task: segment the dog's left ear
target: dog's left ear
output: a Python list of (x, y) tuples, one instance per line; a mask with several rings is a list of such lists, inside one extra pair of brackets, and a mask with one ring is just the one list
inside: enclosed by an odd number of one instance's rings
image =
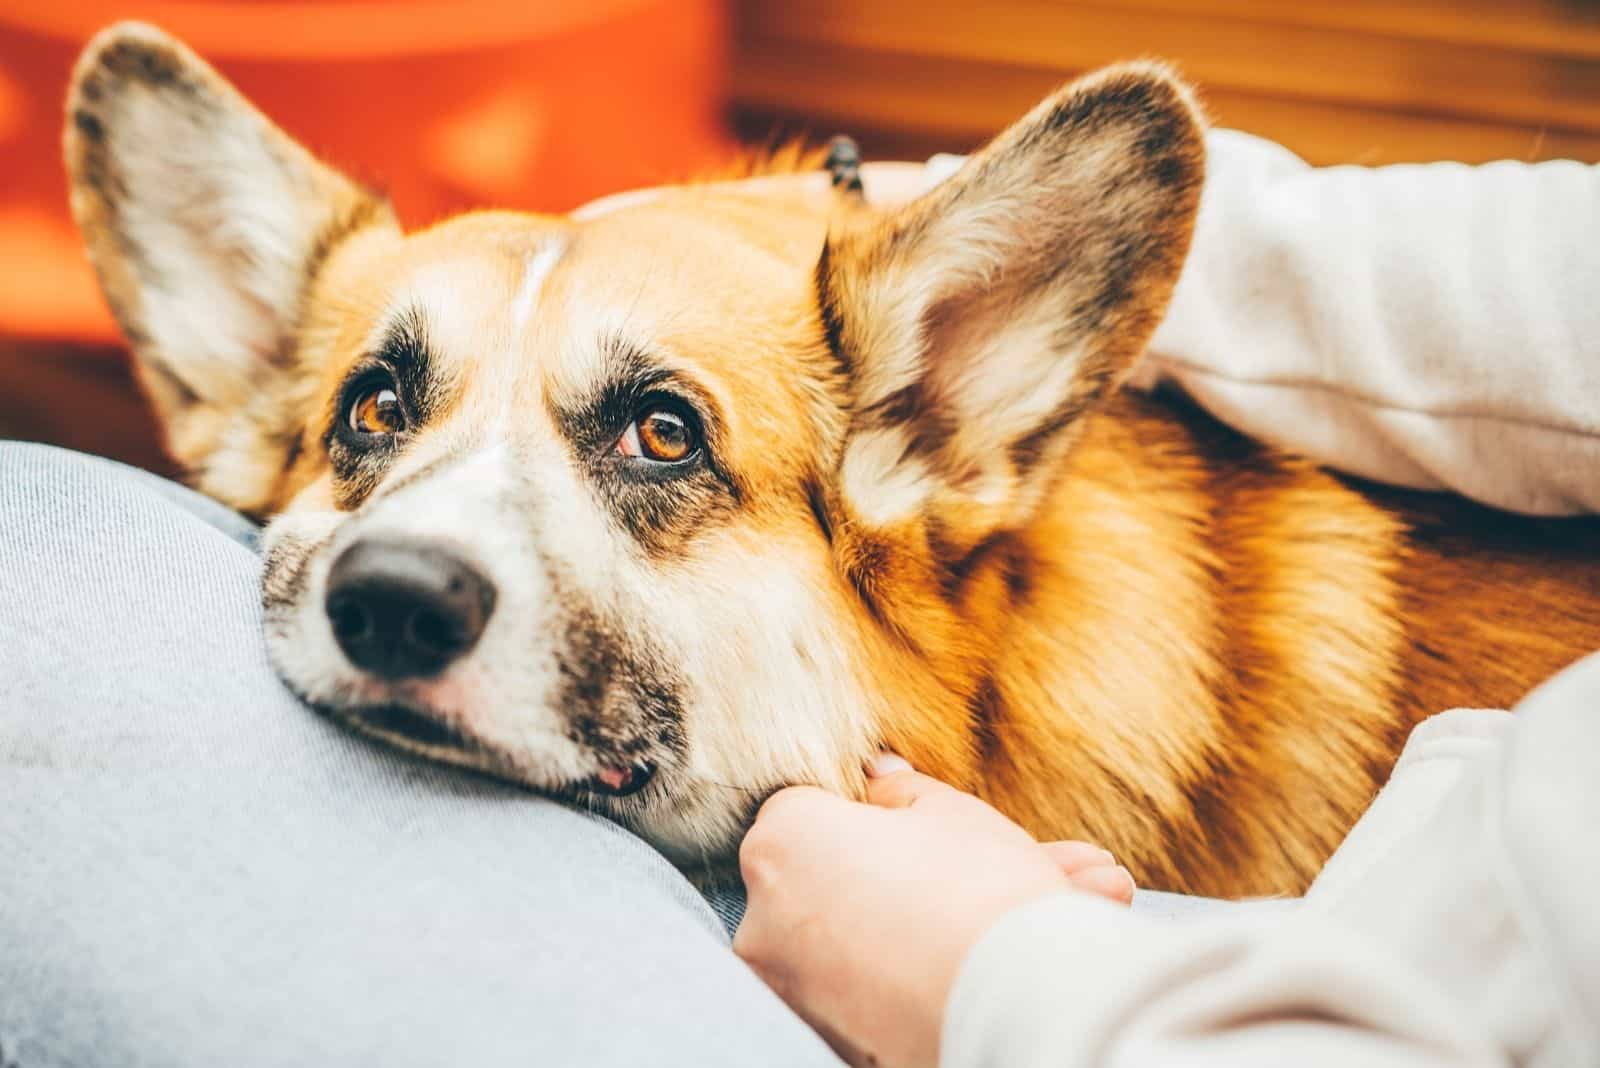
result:
[(317, 271), (337, 243), (361, 228), (380, 226), (399, 232), (387, 203), (322, 163), (278, 129), (187, 47), (154, 27), (126, 22), (103, 31), (88, 45), (73, 74), (65, 141), (72, 209), (111, 307), (136, 357), (136, 366), (165, 432), (169, 449), (198, 488), (246, 512), (264, 510), (293, 451), (308, 402), (317, 369), (296, 366), (298, 338)]
[(890, 216), (831, 235), (816, 272), (823, 323), (852, 390), (852, 419), (841, 457), (836, 490), (852, 528), (879, 530), (922, 521), (934, 552), (960, 558), (996, 533), (1026, 523), (1072, 442), (1081, 416), (1121, 381), (1164, 313), (1191, 240), (1204, 169), (1203, 122), (1189, 92), (1162, 66), (1139, 64), (1111, 68), (1058, 91), (969, 160), (951, 179)]

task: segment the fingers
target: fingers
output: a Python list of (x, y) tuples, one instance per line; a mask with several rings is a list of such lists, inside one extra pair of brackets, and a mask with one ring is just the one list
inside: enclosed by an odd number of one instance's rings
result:
[(1077, 841), (1054, 841), (1041, 843), (1041, 847), (1078, 889), (1122, 903), (1131, 903), (1136, 883), (1127, 869), (1117, 864), (1111, 852), (1087, 842)]
[(815, 786), (792, 786), (777, 791), (762, 804), (752, 825), (740, 844), (739, 857), (742, 878), (749, 887), (762, 886), (788, 850), (800, 847), (834, 820), (832, 809), (850, 803)]
[(1074, 888), (1123, 904), (1131, 904), (1134, 895), (1135, 883), (1130, 873), (1122, 866), (1106, 865), (1083, 869), (1069, 876)]
[(907, 761), (893, 753), (882, 753), (872, 760), (867, 767), (868, 778), (865, 794), (867, 802), (880, 807), (893, 808), (907, 808), (921, 798), (952, 789), (945, 784), (915, 771)]
[(1073, 840), (1042, 842), (1041, 847), (1046, 851), (1064, 874), (1070, 877), (1079, 871), (1100, 866), (1115, 866), (1115, 858), (1110, 852), (1089, 842)]
[(818, 787), (809, 785), (797, 785), (779, 789), (765, 800), (758, 810), (755, 820), (755, 825), (784, 821), (794, 818), (805, 819), (809, 813), (819, 807), (826, 807), (829, 803), (843, 801), (835, 795)]
[[(890, 207), (909, 202), (930, 189), (940, 176), (933, 175), (925, 164), (911, 162), (876, 162), (859, 165), (855, 180), (865, 186), (865, 201), (873, 206)], [(781, 195), (805, 195), (824, 197), (833, 193), (832, 176), (825, 170), (760, 176), (715, 185), (738, 185), (750, 191)], [(662, 194), (657, 187), (612, 194), (587, 203), (572, 212), (574, 220), (585, 221), (628, 207), (656, 199)]]
[[(908, 202), (930, 189), (934, 181), (924, 163), (889, 161), (860, 164), (857, 175), (864, 188), (866, 202), (876, 206), (894, 206)], [(833, 187), (832, 176), (827, 170), (768, 175), (736, 181), (746, 189), (782, 195), (808, 194), (819, 195), (830, 193)]]
[(860, 170), (860, 176), (865, 186), (865, 196), (868, 203), (877, 206), (892, 206), (909, 202), (928, 190), (931, 184), (930, 177), (925, 165), (921, 163), (897, 162), (879, 162), (864, 164)]

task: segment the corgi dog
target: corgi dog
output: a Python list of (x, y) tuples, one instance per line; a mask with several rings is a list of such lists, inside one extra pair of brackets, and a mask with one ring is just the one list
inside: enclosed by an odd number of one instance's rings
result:
[(1362, 486), (1230, 432), (1178, 398), (1119, 390), (1162, 316), (1186, 258), (1204, 177), (1204, 122), (1189, 89), (1160, 64), (1116, 65), (1052, 94), (919, 200), (875, 208), (852, 188), (762, 191), (734, 182), (671, 187), (587, 218), (484, 211), (406, 234), (385, 200), (297, 146), (185, 46), (147, 25), (119, 24), (94, 39), (75, 69), (65, 129), (72, 209), (173, 453), (196, 488), (263, 522), (265, 642), (284, 683), (312, 707), (397, 746), (589, 806), (634, 829), (690, 873), (723, 877), (761, 800), (791, 782), (859, 794), (864, 762), (883, 747), (993, 804), (1040, 838), (1082, 837), (1110, 847), (1143, 885), (1228, 897), (1300, 892), (1367, 804), (1418, 719), (1453, 706), (1501, 706), (1600, 643), (1600, 524), (1496, 515), (1462, 501)]

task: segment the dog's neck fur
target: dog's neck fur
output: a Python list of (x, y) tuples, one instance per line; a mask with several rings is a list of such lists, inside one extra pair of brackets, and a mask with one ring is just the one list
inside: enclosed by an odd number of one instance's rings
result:
[[(934, 679), (943, 710), (886, 710), (886, 739), (934, 773), (979, 791), (1039, 835), (1100, 840), (1154, 883), (1199, 892), (1279, 892), (1301, 887), (1364, 804), (1391, 754), (1399, 634), (1390, 568), (1400, 532), (1397, 522), (1325, 473), (1249, 445), (1188, 409), (1179, 421), (1166, 401), (1123, 396), (1092, 418), (1037, 518), (1024, 529), (997, 536), (933, 585), (944, 597), (884, 600), (885, 626), (910, 637)], [(1257, 886), (1221, 885), (1210, 877), (1229, 868), (1219, 857), (1271, 876)], [(1316, 803), (1288, 807), (1265, 795), (1299, 788)], [(963, 724), (963, 745), (925, 734)], [(1228, 782), (1229, 808), (1217, 808), (1223, 782)]]
[[(1451, 707), (1513, 707), (1529, 686), (1600, 643), (1600, 563), (1591, 550), (1600, 528), (1593, 520), (1540, 520), (1506, 516), (1451, 499), (1358, 486), (1233, 433), (1178, 397), (1121, 394), (1090, 420), (1043, 508), (1028, 527), (996, 540), (955, 584), (928, 630), (965, 637), (957, 653), (927, 657), (940, 681), (941, 715), (887, 709), (887, 739), (940, 774), (977, 791), (1042, 838), (1081, 837), (1103, 843), (1138, 873), (1141, 884), (1226, 897), (1301, 892), (1377, 791), (1415, 722)], [(928, 724), (964, 724), (964, 746), (918, 734)], [(903, 630), (919, 626), (907, 613), (896, 620)], [(1502, 593), (1523, 590), (1520, 608)]]

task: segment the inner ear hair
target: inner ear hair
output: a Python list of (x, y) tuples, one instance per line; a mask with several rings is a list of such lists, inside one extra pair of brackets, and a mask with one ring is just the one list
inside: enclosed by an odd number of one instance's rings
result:
[(1191, 94), (1164, 65), (1143, 63), (1114, 67), (1064, 87), (977, 153), (950, 179), (902, 209), (869, 221), (848, 221), (829, 237), (816, 273), (823, 332), (850, 382), (854, 417), (841, 460), (841, 494), (858, 519), (881, 526), (937, 510), (954, 551), (964, 551), (994, 530), (1023, 523), (1043, 493), (1082, 416), (1123, 379), (1161, 318), (1182, 268), (1192, 233), (1204, 171), (1203, 120)]
[[(122, 22), (93, 38), (73, 71), (65, 143), (72, 209), (107, 299), (127, 339), (175, 459), (191, 471), (198, 486), (240, 508), (258, 494), (267, 469), (280, 470), (296, 438), (282, 425), (257, 427), (262, 420), (280, 423), (291, 413), (263, 398), (278, 393), (301, 369), (294, 366), (297, 340), (314, 282), (329, 253), (351, 234), (376, 226), (397, 228), (387, 201), (319, 162), (246, 102), (225, 80), (181, 43), (149, 25)], [(242, 478), (241, 466), (262, 474)]]

